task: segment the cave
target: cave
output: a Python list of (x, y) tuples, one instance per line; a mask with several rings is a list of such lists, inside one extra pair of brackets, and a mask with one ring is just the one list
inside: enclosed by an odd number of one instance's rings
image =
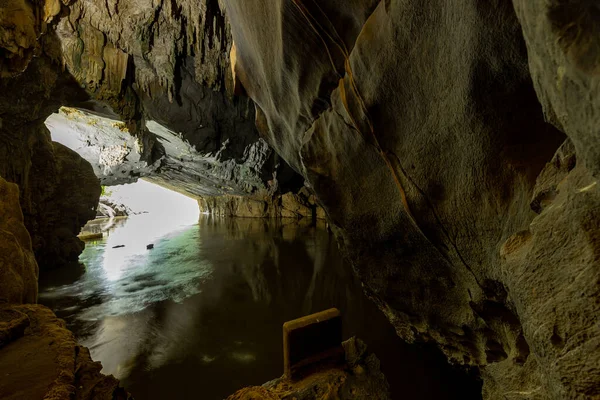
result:
[[(599, 399), (600, 393), (600, 6), (596, 0), (419, 1), (415, 0), (5, 0), (0, 3), (0, 399), (223, 399)], [(301, 376), (292, 375), (289, 326), (298, 326), (316, 347), (333, 337), (333, 346), (315, 356), (307, 353), (299, 364), (313, 369)], [(111, 201), (107, 193), (126, 189), (156, 202), (161, 189), (172, 196), (146, 215)], [(189, 208), (185, 222), (174, 215)]]

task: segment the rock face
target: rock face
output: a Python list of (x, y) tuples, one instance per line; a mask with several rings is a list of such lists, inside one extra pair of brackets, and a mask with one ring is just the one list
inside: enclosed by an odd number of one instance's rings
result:
[[(61, 104), (71, 101), (79, 101), (86, 97), (72, 77), (61, 68), (61, 57), (53, 30), (56, 16), (64, 6), (58, 1), (50, 0), (34, 3), (26, 1), (5, 1), (0, 7), (0, 46), (2, 78), (0, 82), (0, 176), (19, 186), (21, 207), (23, 212), (25, 225), (30, 233), (36, 258), (41, 269), (54, 267), (76, 259), (83, 245), (75, 236), (93, 213), (100, 191), (99, 184), (78, 155), (58, 144), (53, 144), (48, 131), (43, 124), (44, 119)], [(33, 43), (30, 39), (32, 33), (37, 38)]]
[(0, 78), (12, 77), (23, 72), (34, 55), (39, 52), (40, 47), (39, 36), (47, 31), (48, 25), (61, 10), (61, 4), (56, 0), (43, 0), (33, 4), (27, 0), (5, 0), (0, 7), (0, 46), (3, 50), (0, 60)]
[(140, 177), (144, 177), (154, 172), (160, 166), (160, 162), (149, 164), (141, 158), (142, 145), (139, 140), (132, 136), (123, 122), (118, 121), (118, 116), (109, 118), (74, 108), (62, 107), (58, 112), (51, 115), (46, 119), (45, 124), (50, 132), (53, 139), (72, 149), (91, 164), (95, 174), (99, 179), (101, 185), (106, 186), (121, 184), (132, 183)]
[(30, 399), (60, 400), (64, 399), (89, 400), (126, 400), (131, 398), (114, 377), (100, 375), (101, 365), (92, 361), (86, 348), (77, 345), (72, 333), (66, 329), (64, 321), (60, 320), (47, 308), (39, 305), (19, 305), (7, 306), (0, 306), (0, 371), (3, 377), (10, 376), (10, 379), (1, 379), (0, 384), (0, 397), (7, 400)]
[[(497, 383), (484, 386), (490, 398), (499, 397), (509, 387), (519, 384), (532, 393), (539, 393), (538, 398), (597, 398), (600, 394), (598, 376), (600, 333), (598, 322), (599, 309), (598, 300), (598, 256), (600, 248), (600, 193), (596, 179), (580, 164), (555, 186), (556, 198), (530, 224), (527, 230), (517, 232), (507, 240), (501, 248), (502, 262), (501, 271), (506, 287), (511, 288), (510, 295), (522, 323), (523, 333), (529, 344), (529, 350), (534, 357), (528, 357), (521, 372), (505, 361), (490, 367), (485, 373), (500, 378)], [(537, 365), (539, 374), (523, 373)], [(555, 168), (555, 164), (549, 164), (546, 169)]]
[[(435, 341), (452, 362), (481, 367), (486, 398), (594, 398), (600, 385), (598, 340), (599, 292), (597, 193), (600, 101), (597, 68), (597, 2), (535, 1), (496, 2), (448, 4), (444, 1), (371, 1), (283, 2), (276, 6), (266, 1), (249, 3), (225, 0), (235, 46), (235, 75), (257, 106), (257, 126), (277, 152), (307, 179), (323, 204), (350, 259), (368, 291), (406, 341)], [(557, 153), (558, 171), (541, 171), (565, 140), (565, 133), (576, 147), (577, 167)], [(561, 176), (563, 181), (547, 185), (552, 175)]]
[[(18, 138), (4, 137), (0, 151), (4, 155), (0, 162), (0, 176), (19, 185), (21, 206), (23, 211), (25, 224), (30, 234), (36, 259), (42, 269), (56, 267), (77, 262), (78, 256), (83, 249), (83, 243), (75, 237), (88, 220), (94, 218), (100, 191), (100, 185), (90, 165), (74, 152), (60, 144), (50, 140), (48, 133), (42, 126), (23, 133), (29, 142), (19, 145)], [(0, 133), (0, 135), (11, 133), (8, 129)]]
[(132, 210), (126, 205), (119, 203), (114, 202), (114, 200), (106, 196), (102, 196), (99, 202), (97, 211), (96, 218), (103, 218), (112, 219), (116, 217), (126, 217), (130, 215), (134, 215), (137, 213)]
[[(43, 268), (52, 268), (67, 265), (77, 264), (79, 254), (83, 251), (84, 243), (76, 237), (87, 221), (95, 218), (97, 206), (101, 188), (90, 164), (73, 151), (56, 142), (51, 142), (51, 153), (47, 153), (49, 162), (41, 165), (37, 164), (38, 158), (34, 154), (34, 169), (30, 182), (36, 189), (36, 208), (31, 208), (28, 214), (29, 218), (28, 228), (32, 234), (36, 258)], [(57, 178), (50, 182), (45, 175), (50, 172)]]
[(52, 268), (76, 261), (79, 254), (83, 248), (83, 244), (76, 237), (83, 225), (95, 216), (95, 210), (100, 193), (100, 186), (90, 165), (75, 153), (58, 143), (51, 142), (45, 132), (35, 130), (29, 137), (29, 148), (16, 156), (14, 142), (5, 142), (0, 151), (8, 156), (0, 161), (0, 174), (8, 180), (19, 184), (21, 206), (23, 210), (25, 225), (30, 234), (36, 258), (41, 268)]
[[(73, 3), (69, 10), (69, 15), (58, 23), (57, 32), (66, 67), (91, 98), (108, 106), (103, 108), (89, 102), (78, 105), (121, 120), (108, 122), (114, 129), (104, 129), (107, 122), (96, 117), (103, 127), (101, 135), (95, 129), (85, 128), (85, 121), (71, 119), (67, 131), (78, 131), (84, 144), (81, 154), (94, 165), (103, 184), (117, 184), (135, 181), (139, 176), (191, 196), (247, 195), (260, 197), (270, 195), (278, 191), (299, 189), (303, 181), (259, 137), (254, 124), (254, 106), (246, 96), (231, 98), (233, 85), (229, 61), (231, 35), (218, 1), (180, 2), (141, 0), (102, 4), (89, 0)], [(64, 130), (66, 124), (54, 117), (49, 124)], [(85, 147), (97, 148), (86, 156)]]
[(598, 82), (600, 78), (600, 27), (598, 23), (600, 16), (600, 5), (595, 0), (579, 0), (575, 1), (559, 0), (541, 1), (513, 0), (516, 12), (522, 27), (527, 46), (531, 74), (537, 94), (547, 120), (565, 132), (574, 144), (579, 160), (597, 178), (600, 172), (600, 160), (599, 121), (600, 97), (598, 93)]
[(59, 112), (51, 115), (45, 122), (53, 138), (71, 148), (91, 164), (102, 185), (107, 186), (130, 183), (143, 178), (193, 197), (212, 197), (224, 195), (269, 196), (277, 192), (281, 183), (284, 188), (296, 188), (303, 181), (285, 163), (280, 160), (266, 142), (257, 136), (242, 151), (233, 158), (228, 153), (231, 147), (227, 138), (218, 151), (198, 150), (190, 141), (189, 131), (173, 132), (155, 121), (147, 121), (148, 135), (154, 135), (156, 145), (160, 146), (161, 156), (151, 164), (144, 160), (142, 152), (143, 145), (136, 136), (131, 135), (125, 123), (83, 110), (62, 107)]
[(198, 201), (200, 212), (215, 216), (226, 217), (274, 218), (293, 218), (297, 219), (306, 218), (310, 220), (325, 219), (325, 212), (317, 202), (316, 197), (303, 187), (298, 194), (290, 192), (280, 195), (270, 196), (260, 199), (250, 197), (234, 196), (202, 197)]
[(313, 400), (355, 399), (360, 400), (385, 400), (390, 399), (389, 385), (379, 368), (379, 361), (375, 355), (367, 352), (366, 345), (360, 339), (352, 338), (343, 343), (346, 360), (346, 364), (340, 367), (325, 367), (297, 381), (290, 381), (284, 377), (268, 382), (259, 387), (250, 387), (242, 389), (227, 398), (227, 400), (240, 400), (263, 399), (273, 400), (282, 399)]
[(9, 183), (0, 177), (0, 303), (33, 303), (37, 301), (38, 286), (37, 282), (38, 274), (38, 266), (35, 260), (29, 234), (25, 227), (19, 201), (19, 193), (17, 185)]

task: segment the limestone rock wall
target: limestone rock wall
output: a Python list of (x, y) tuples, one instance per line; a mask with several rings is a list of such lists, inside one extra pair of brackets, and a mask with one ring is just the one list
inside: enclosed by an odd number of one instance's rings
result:
[(0, 303), (35, 303), (37, 299), (38, 286), (37, 282), (38, 276), (38, 267), (33, 253), (30, 236), (24, 224), (23, 216), (19, 202), (19, 191), (17, 185), (8, 182), (0, 177)]
[[(23, 0), (5, 2), (0, 5), (0, 64), (3, 72), (0, 81), (0, 176), (18, 185), (25, 225), (30, 234), (36, 258), (41, 269), (49, 268), (76, 261), (83, 244), (75, 237), (88, 219), (93, 217), (100, 191), (99, 183), (88, 165), (76, 154), (58, 144), (53, 144), (48, 131), (43, 124), (45, 119), (62, 104), (75, 101), (83, 101), (87, 96), (69, 73), (64, 71), (60, 49), (54, 30), (58, 15), (66, 11), (68, 1), (51, 0), (35, 2)], [(35, 42), (29, 39), (35, 33)]]
[(600, 142), (598, 138), (600, 131), (600, 97), (598, 93), (598, 83), (600, 79), (600, 25), (598, 21), (600, 17), (600, 4), (593, 0), (579, 0), (575, 1), (559, 0), (544, 1), (540, 0), (513, 0), (516, 12), (522, 27), (527, 46), (529, 66), (535, 89), (547, 120), (569, 135), (577, 151), (578, 158), (596, 178), (600, 173)]
[[(486, 398), (595, 398), (600, 383), (598, 341), (600, 274), (596, 237), (600, 227), (596, 214), (598, 160), (594, 150), (600, 142), (597, 61), (597, 2), (590, 1), (459, 2), (402, 0), (376, 1), (258, 1), (250, 3), (224, 0), (235, 44), (235, 76), (256, 105), (258, 128), (277, 152), (307, 179), (327, 211), (339, 239), (369, 293), (405, 340), (436, 342), (453, 363), (476, 366), (482, 371)], [(555, 153), (568, 137), (573, 143), (577, 159)]]
[[(34, 250), (42, 268), (52, 268), (67, 265), (77, 265), (79, 254), (83, 251), (84, 243), (76, 237), (87, 221), (95, 218), (101, 190), (99, 182), (90, 164), (76, 153), (57, 142), (43, 143), (43, 148), (36, 148), (33, 155), (32, 173), (29, 184), (37, 189), (32, 195), (32, 199), (35, 203), (28, 211), (29, 220), (27, 225), (34, 241)], [(50, 181), (49, 176), (55, 177)]]
[(233, 196), (201, 197), (198, 201), (200, 212), (219, 217), (273, 218), (292, 218), (299, 219), (306, 218), (311, 221), (319, 219), (326, 220), (326, 215), (322, 207), (319, 205), (315, 196), (304, 188), (297, 193), (289, 192), (282, 195), (268, 196), (263, 199), (245, 196)]
[(93, 219), (100, 194), (100, 185), (90, 165), (77, 154), (60, 144), (52, 141), (46, 128), (33, 123), (21, 127), (15, 132), (5, 125), (6, 130), (0, 131), (0, 155), (0, 175), (7, 180), (18, 184), (25, 225), (30, 234), (36, 259), (42, 269), (77, 263), (78, 257), (83, 248), (83, 243), (76, 236), (88, 220)]
[[(0, 78), (6, 78), (16, 76), (24, 71), (33, 57), (39, 55), (41, 48), (39, 40), (40, 35), (45, 34), (52, 22), (61, 10), (61, 3), (57, 0), (42, 0), (38, 1), (20, 0), (4, 0), (0, 6), (0, 47), (3, 51), (0, 57)], [(68, 4), (71, 0), (64, 0), (63, 3)]]

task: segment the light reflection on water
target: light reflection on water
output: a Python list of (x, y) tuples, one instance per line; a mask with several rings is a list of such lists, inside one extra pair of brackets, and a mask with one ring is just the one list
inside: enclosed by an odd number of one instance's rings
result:
[[(452, 377), (443, 361), (440, 369), (438, 356), (421, 352), (400, 342), (386, 319), (364, 295), (359, 284), (341, 258), (334, 240), (324, 228), (289, 222), (280, 223), (254, 219), (221, 220), (202, 217), (197, 225), (185, 226), (168, 220), (158, 221), (149, 214), (130, 218), (114, 229), (106, 239), (88, 244), (81, 258), (87, 269), (75, 282), (67, 285), (49, 284), (41, 288), (40, 302), (52, 308), (74, 332), (80, 343), (89, 348), (94, 359), (102, 362), (106, 373), (115, 375), (137, 399), (221, 399), (243, 386), (261, 384), (282, 374), (282, 323), (288, 320), (331, 307), (338, 307), (342, 312), (345, 338), (357, 335), (381, 358), (383, 371), (391, 376), (392, 388), (407, 398), (451, 398)], [(47, 278), (58, 278), (62, 271), (54, 271)], [(148, 243), (154, 243), (154, 250), (145, 250)], [(123, 243), (124, 248), (112, 248)]]
[[(211, 265), (203, 261), (199, 253), (197, 224), (185, 224), (183, 220), (171, 220), (147, 214), (143, 214), (119, 221), (114, 230), (108, 232), (105, 239), (89, 242), (79, 259), (87, 268), (83, 278), (73, 284), (47, 288), (40, 296), (42, 301), (76, 296), (85, 306), (76, 317), (81, 320), (99, 320), (108, 315), (118, 315), (142, 310), (152, 303), (167, 300), (180, 301), (200, 291), (198, 282), (209, 277), (211, 272)], [(85, 301), (98, 299), (103, 299), (97, 304), (88, 307)], [(147, 250), (147, 244), (154, 244), (154, 249)], [(69, 307), (78, 308), (78, 304)]]

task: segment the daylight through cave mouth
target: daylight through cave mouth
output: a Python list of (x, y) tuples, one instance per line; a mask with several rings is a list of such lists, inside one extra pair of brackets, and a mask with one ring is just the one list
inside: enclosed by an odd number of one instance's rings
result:
[[(139, 156), (143, 152), (121, 122), (84, 110), (64, 107), (45, 121), (53, 140), (70, 148), (90, 163), (103, 186), (96, 218), (85, 225), (79, 236), (87, 244), (78, 260), (84, 268), (79, 273), (62, 268), (41, 272), (39, 301), (65, 320), (79, 343), (89, 348), (93, 359), (103, 362), (103, 373), (113, 375), (135, 396), (144, 399), (188, 396), (185, 382), (191, 379), (202, 381), (205, 398), (221, 398), (241, 388), (272, 379), (281, 374), (282, 360), (281, 324), (288, 320), (333, 307), (342, 310), (344, 337), (358, 336), (378, 358), (389, 383), (392, 399), (402, 397), (479, 399), (481, 388), (478, 371), (451, 367), (441, 352), (431, 345), (407, 345), (400, 340), (383, 314), (366, 297), (350, 266), (345, 262), (324, 222), (312, 218), (272, 219), (243, 218), (224, 219), (201, 212), (197, 200), (154, 184), (160, 181), (160, 169), (151, 170)], [(176, 144), (181, 138), (171, 132), (161, 138), (168, 152), (184, 147), (194, 150), (189, 143)]]

